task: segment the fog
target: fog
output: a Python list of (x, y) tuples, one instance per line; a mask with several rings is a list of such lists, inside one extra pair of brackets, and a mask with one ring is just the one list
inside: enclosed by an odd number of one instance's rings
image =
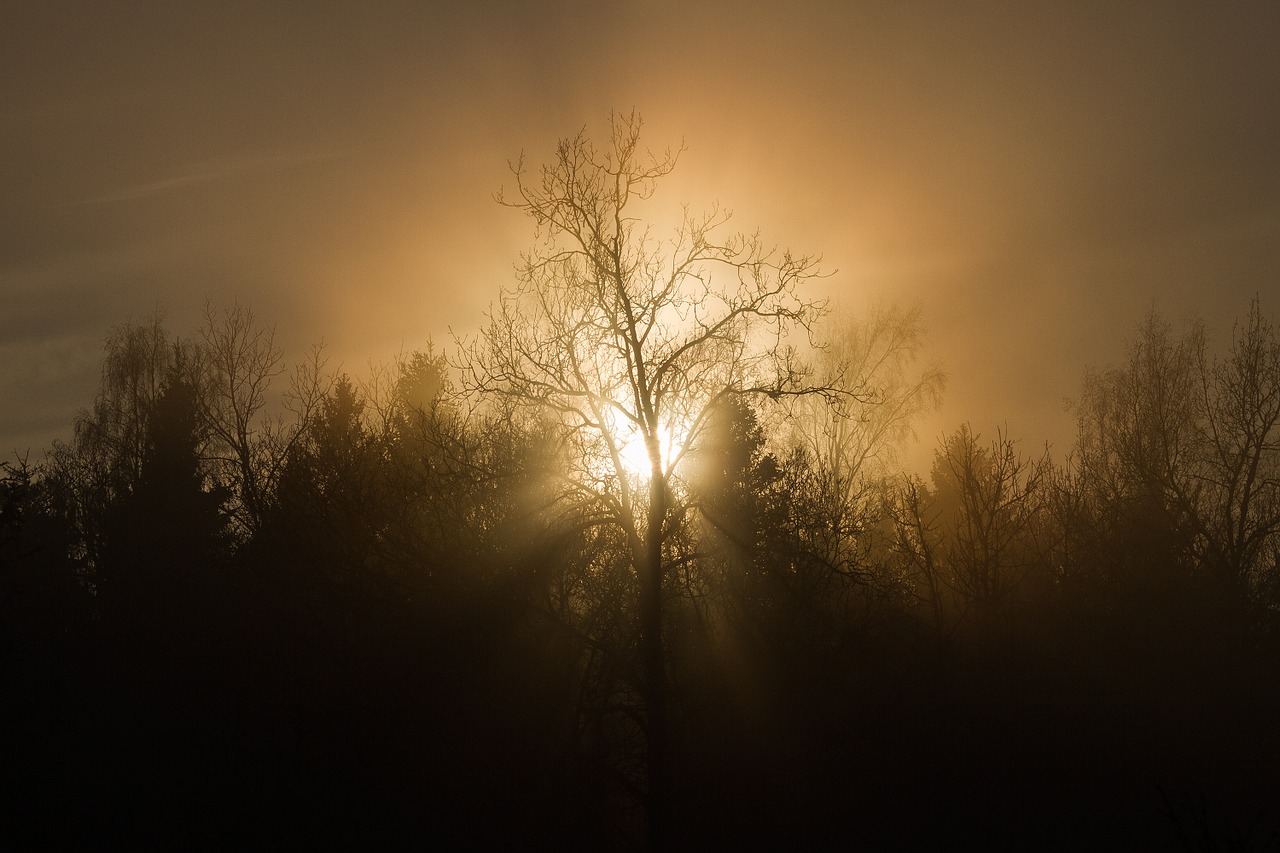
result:
[(656, 200), (671, 210), (719, 203), (735, 212), (735, 225), (778, 245), (824, 255), (822, 293), (854, 312), (876, 299), (924, 306), (930, 353), (951, 376), (943, 408), (922, 430), (922, 454), (939, 434), (967, 420), (985, 434), (1003, 426), (1028, 444), (1069, 448), (1073, 424), (1064, 407), (1088, 364), (1120, 360), (1125, 340), (1153, 303), (1174, 320), (1200, 316), (1222, 337), (1256, 292), (1267, 302), (1280, 268), (1280, 116), (1274, 107), (1280, 64), (1269, 37), (1280, 23), (1271, 3), (1171, 8), (1162, 4), (1041, 4), (1033, 11), (992, 3), (920, 13), (891, 4), (581, 3), (437, 5), (381, 2), (357, 10), (311, 9), (304, 15), (255, 3), (182, 11), (163, 3), (94, 6), (41, 4), (12, 13), (0, 41), (0, 188), (0, 290), (6, 298), (0, 365), (0, 450), (36, 451), (68, 432), (74, 412), (92, 399), (103, 340), (113, 326), (161, 307), (177, 330), (193, 328), (205, 300), (246, 303), (271, 323), (291, 356), (322, 340), (334, 362), (358, 371), (373, 359), (474, 330), (532, 234), (523, 218), (493, 202), (514, 157), (542, 163), (560, 137), (606, 128), (610, 110), (642, 112), (649, 145), (688, 148)]

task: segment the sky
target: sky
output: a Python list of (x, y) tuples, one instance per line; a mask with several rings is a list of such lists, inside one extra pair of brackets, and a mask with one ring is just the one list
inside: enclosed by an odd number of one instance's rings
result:
[(732, 209), (735, 226), (779, 246), (821, 255), (832, 274), (813, 289), (855, 315), (877, 300), (922, 305), (929, 337), (926, 359), (940, 362), (950, 377), (943, 409), (921, 425), (922, 449), (965, 421), (987, 437), (1004, 427), (1031, 454), (1048, 441), (1059, 459), (1070, 449), (1074, 423), (1063, 403), (1078, 392), (1085, 367), (1115, 363), (1152, 305), (1177, 324), (1198, 316), (1223, 341), (1256, 293), (1270, 317), (1280, 316), (1280, 4), (1164, 2), (661, 2), (556, 2), (140, 3), (11, 3), (0, 20), (0, 455), (40, 454), (92, 400), (109, 330), (161, 308), (175, 334), (194, 331), (205, 302), (248, 305), (295, 361), (322, 341), (333, 365), (357, 375), (393, 354), (475, 332), (532, 236), (530, 223), (492, 198), (510, 179), (508, 160), (548, 161), (558, 137), (605, 133), (610, 111), (639, 111), (646, 121), (642, 141), (657, 150), (685, 145), (677, 170), (659, 186), (659, 203)]

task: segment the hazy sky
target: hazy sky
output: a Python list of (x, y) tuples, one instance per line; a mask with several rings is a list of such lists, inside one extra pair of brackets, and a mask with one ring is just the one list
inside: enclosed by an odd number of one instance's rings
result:
[(1065, 452), (1072, 432), (1062, 399), (1075, 393), (1085, 365), (1114, 362), (1152, 300), (1175, 322), (1198, 314), (1221, 340), (1256, 292), (1273, 318), (1280, 314), (1280, 3), (1102, 2), (665, 2), (184, 4), (165, 2), (8, 4), (0, 25), (0, 454), (45, 447), (93, 397), (105, 335), (117, 324), (163, 306), (176, 333), (191, 331), (205, 298), (248, 303), (294, 356), (323, 338), (334, 361), (357, 374), (373, 359), (475, 328), (531, 234), (525, 220), (491, 200), (521, 149), (535, 165), (547, 159), (558, 137), (603, 129), (610, 110), (640, 110), (651, 146), (689, 146), (658, 199), (699, 209), (717, 200), (769, 242), (823, 255), (834, 274), (819, 289), (855, 310), (878, 298), (924, 304), (931, 353), (952, 375), (943, 412), (923, 429), (927, 440), (967, 419), (985, 435), (1003, 424), (1031, 450), (1048, 438)]

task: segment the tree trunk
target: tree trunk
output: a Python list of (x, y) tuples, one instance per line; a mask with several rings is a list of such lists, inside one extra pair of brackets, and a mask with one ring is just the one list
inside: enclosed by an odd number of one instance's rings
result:
[(662, 634), (662, 530), (666, 509), (666, 489), (660, 468), (655, 464), (651, 476), (645, 547), (645, 564), (642, 568), (641, 625), (647, 732), (647, 766), (649, 781), (648, 814), (650, 849), (668, 849), (671, 841), (668, 751), (669, 746), (666, 700), (665, 658)]

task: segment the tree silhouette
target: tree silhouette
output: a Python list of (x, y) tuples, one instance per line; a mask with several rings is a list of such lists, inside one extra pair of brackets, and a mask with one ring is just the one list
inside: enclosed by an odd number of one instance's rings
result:
[[(283, 354), (274, 341), (274, 328), (260, 325), (250, 310), (238, 303), (217, 313), (210, 303), (206, 303), (203, 323), (198, 334), (201, 363), (200, 384), (203, 421), (208, 434), (207, 463), (235, 494), (230, 510), (243, 536), (259, 530), (291, 450), (309, 427), (329, 389), (319, 347), (313, 348), (309, 358), (295, 367), (289, 376), (288, 389), (273, 395), (272, 383), (284, 374)], [(278, 403), (293, 419), (271, 413), (270, 403)]]
[[(676, 154), (646, 155), (639, 147), (641, 119), (636, 114), (612, 117), (609, 143), (601, 150), (582, 133), (559, 143), (554, 160), (532, 175), (521, 160), (512, 165), (516, 193), (497, 199), (533, 219), (537, 244), (522, 255), (516, 285), (503, 289), (485, 330), (462, 364), (468, 386), (481, 392), (494, 392), (555, 422), (572, 466), (564, 483), (588, 510), (592, 523), (619, 528), (625, 536), (631, 566), (638, 578), (651, 838), (659, 846), (667, 839), (667, 679), (662, 630), (667, 577), (663, 551), (686, 505), (677, 481), (684, 452), (698, 443), (717, 404), (728, 396), (754, 394), (776, 397), (830, 392), (809, 382), (786, 338), (795, 330), (808, 331), (823, 307), (802, 294), (804, 283), (820, 273), (816, 258), (768, 249), (756, 235), (720, 235), (731, 216), (717, 208), (702, 216), (685, 215), (669, 240), (660, 240), (634, 210), (676, 166)], [(633, 441), (643, 446), (644, 472), (638, 475), (626, 461)]]
[(76, 414), (73, 439), (68, 443), (56, 441), (47, 461), (46, 478), (53, 510), (62, 518), (70, 534), (72, 556), (91, 573), (100, 559), (107, 514), (112, 506), (132, 493), (140, 478), (148, 437), (148, 421), (162, 392), (176, 352), (181, 349), (165, 330), (160, 315), (154, 314), (140, 322), (128, 322), (113, 329), (106, 342), (99, 390), (91, 407)]
[(949, 582), (975, 612), (978, 628), (989, 639), (991, 632), (1006, 623), (1012, 600), (1033, 564), (1037, 552), (1032, 539), (1041, 505), (1041, 486), (1048, 467), (1046, 460), (1030, 461), (1018, 454), (1014, 442), (1001, 432), (986, 448), (979, 444), (979, 438), (967, 424), (945, 439), (933, 466), (934, 502), (941, 515)]
[(102, 558), (96, 574), (104, 603), (127, 631), (139, 631), (148, 641), (158, 636), (173, 642), (178, 634), (188, 636), (203, 615), (211, 612), (213, 575), (225, 560), (230, 545), (223, 506), (228, 496), (223, 489), (209, 483), (202, 468), (200, 450), (204, 443), (197, 377), (182, 349), (176, 348), (168, 376), (147, 417), (139, 476), (131, 491), (113, 505), (108, 516)]
[(845, 395), (834, 405), (824, 398), (801, 398), (789, 407), (786, 431), (804, 455), (792, 460), (795, 473), (805, 478), (801, 493), (808, 519), (803, 528), (809, 558), (842, 578), (882, 592), (901, 593), (902, 580), (896, 572), (882, 572), (883, 554), (872, 553), (883, 543), (878, 533), (894, 491), (900, 452), (922, 415), (940, 405), (946, 377), (937, 365), (917, 365), (925, 342), (922, 307), (877, 304), (862, 316), (836, 315), (831, 318), (830, 345), (816, 357), (820, 376), (864, 393)]

